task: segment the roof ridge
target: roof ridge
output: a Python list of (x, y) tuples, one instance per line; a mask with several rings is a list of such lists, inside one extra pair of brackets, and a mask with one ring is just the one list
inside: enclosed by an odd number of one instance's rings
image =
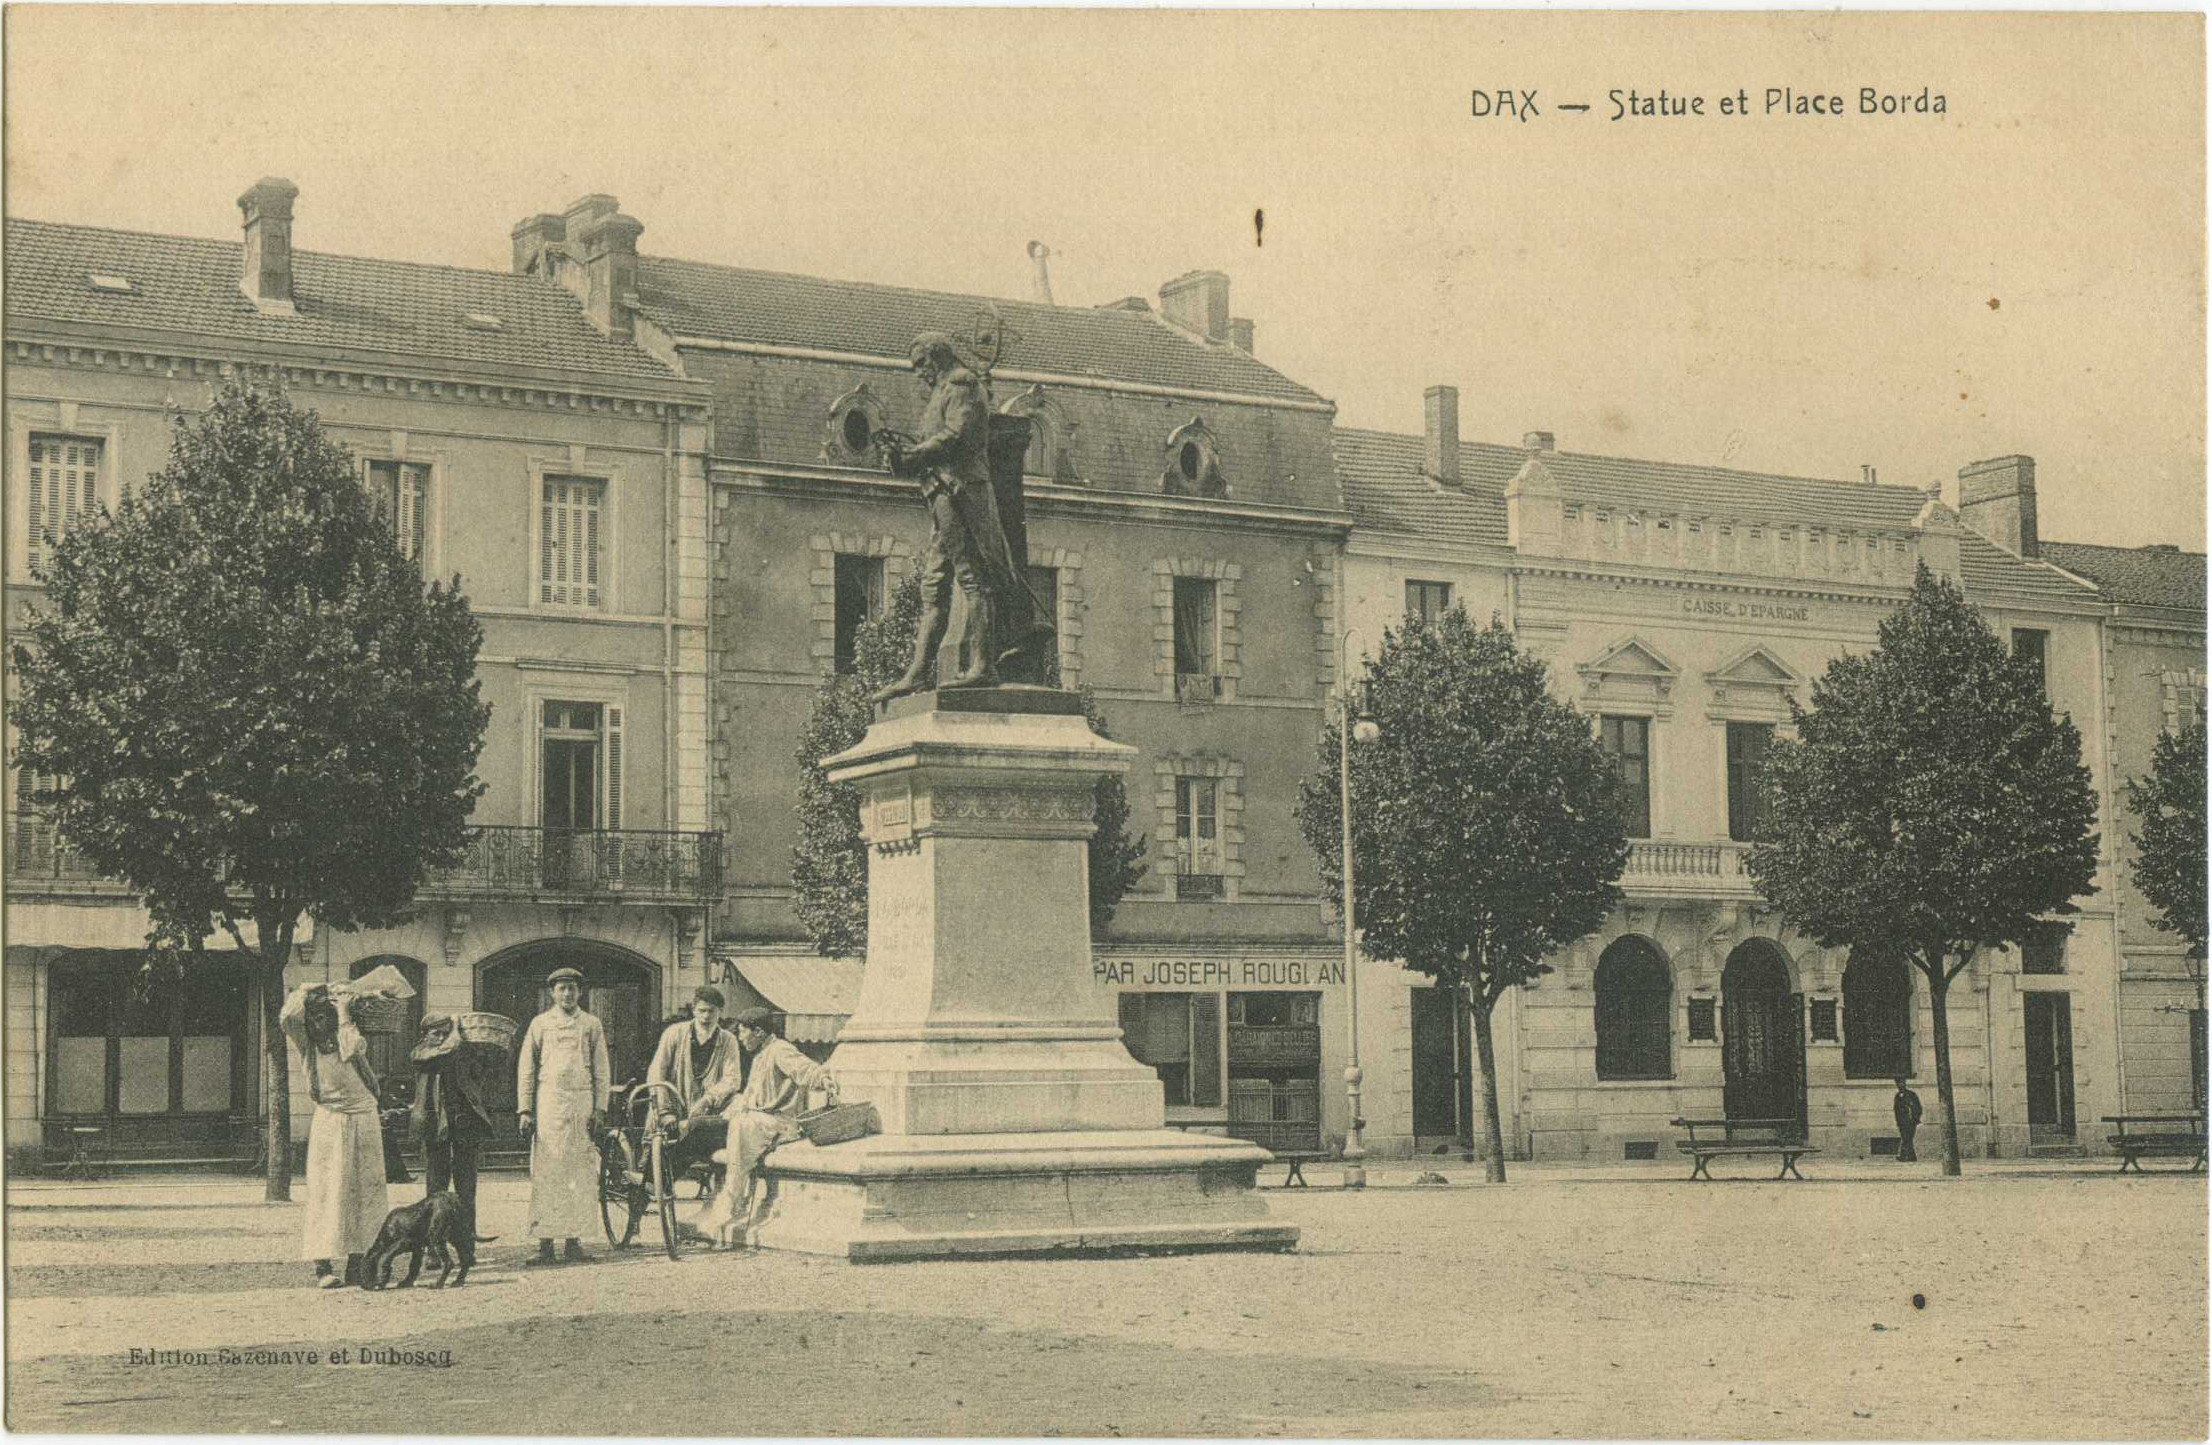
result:
[[(2052, 539), (2042, 539), (2038, 545), (2086, 548), (2127, 555), (2169, 556), (2207, 558), (2208, 553), (2180, 547), (2176, 544), (2152, 543), (2130, 546)], [(2173, 551), (2162, 550), (2172, 545)]]
[(945, 300), (983, 302), (1089, 316), (1118, 316), (1135, 317), (1139, 313), (1119, 312), (1110, 307), (1076, 305), (1008, 297), (820, 275), (812, 273), (652, 254), (640, 254), (640, 262), (664, 263), (716, 271), (796, 280), (930, 297)]
[[(357, 262), (527, 282), (534, 279), (508, 270), (459, 266), (448, 263), (294, 247), (292, 254), (330, 260)], [(41, 227), (61, 231), (85, 231), (157, 241), (181, 242), (236, 251), (243, 249), (243, 241), (70, 222), (54, 222), (25, 217), (7, 217), (7, 223)]]

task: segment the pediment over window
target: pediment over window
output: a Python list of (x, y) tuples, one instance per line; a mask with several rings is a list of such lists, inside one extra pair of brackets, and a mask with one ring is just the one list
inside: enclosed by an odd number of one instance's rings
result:
[(1804, 681), (1803, 676), (1764, 646), (1753, 646), (1705, 676), (1717, 705), (1762, 707), (1779, 711), (1786, 710), (1787, 700)]
[(1657, 703), (1670, 697), (1679, 672), (1673, 663), (1648, 642), (1633, 637), (1618, 641), (1592, 661), (1577, 665), (1586, 693), (1593, 698), (1609, 700), (1637, 700)]

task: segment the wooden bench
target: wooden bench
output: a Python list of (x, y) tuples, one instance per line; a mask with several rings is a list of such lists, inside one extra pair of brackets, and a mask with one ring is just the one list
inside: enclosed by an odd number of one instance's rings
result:
[(2207, 1167), (2207, 1131), (2204, 1113), (2119, 1116), (2104, 1116), (2104, 1122), (2116, 1127), (2108, 1142), (2123, 1154), (2119, 1172), (2145, 1172), (2140, 1163), (2142, 1157), (2171, 1157), (2192, 1159), (2191, 1172)]
[(1307, 1162), (1334, 1160), (1339, 1157), (1333, 1150), (1270, 1150), (1273, 1156), (1272, 1163), (1288, 1165), (1283, 1187), (1308, 1187), (1308, 1183), (1303, 1174), (1303, 1165)]
[(1780, 1158), (1782, 1168), (1775, 1177), (1804, 1179), (1795, 1166), (1799, 1158), (1821, 1152), (1798, 1136), (1799, 1123), (1794, 1119), (1698, 1119), (1676, 1118), (1671, 1122), (1689, 1136), (1676, 1142), (1679, 1150), (1694, 1157), (1692, 1179), (1712, 1180), (1708, 1166), (1714, 1158), (1768, 1155)]

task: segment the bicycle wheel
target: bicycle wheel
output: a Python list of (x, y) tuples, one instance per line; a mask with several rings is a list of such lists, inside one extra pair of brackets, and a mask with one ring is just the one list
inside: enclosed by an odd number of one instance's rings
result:
[(665, 1248), (670, 1260), (677, 1260), (678, 1255), (674, 1189), (676, 1181), (670, 1177), (664, 1154), (664, 1139), (657, 1128), (652, 1133), (649, 1146), (649, 1174), (657, 1200)]
[(612, 1248), (619, 1249), (627, 1246), (636, 1233), (639, 1215), (634, 1205), (634, 1188), (628, 1176), (627, 1154), (620, 1136), (610, 1133), (601, 1145), (600, 1209), (606, 1236)]

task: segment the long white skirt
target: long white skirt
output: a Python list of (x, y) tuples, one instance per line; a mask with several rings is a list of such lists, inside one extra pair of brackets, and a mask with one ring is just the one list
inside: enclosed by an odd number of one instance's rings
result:
[(317, 1105), (310, 1126), (301, 1259), (330, 1260), (342, 1265), (349, 1254), (366, 1252), (373, 1243), (389, 1210), (380, 1119), (375, 1112), (339, 1113)]
[(526, 1237), (541, 1239), (579, 1238), (601, 1228), (598, 1210), (600, 1157), (590, 1138), (588, 1113), (563, 1112), (541, 1114), (536, 1118), (531, 1157), (531, 1222)]

